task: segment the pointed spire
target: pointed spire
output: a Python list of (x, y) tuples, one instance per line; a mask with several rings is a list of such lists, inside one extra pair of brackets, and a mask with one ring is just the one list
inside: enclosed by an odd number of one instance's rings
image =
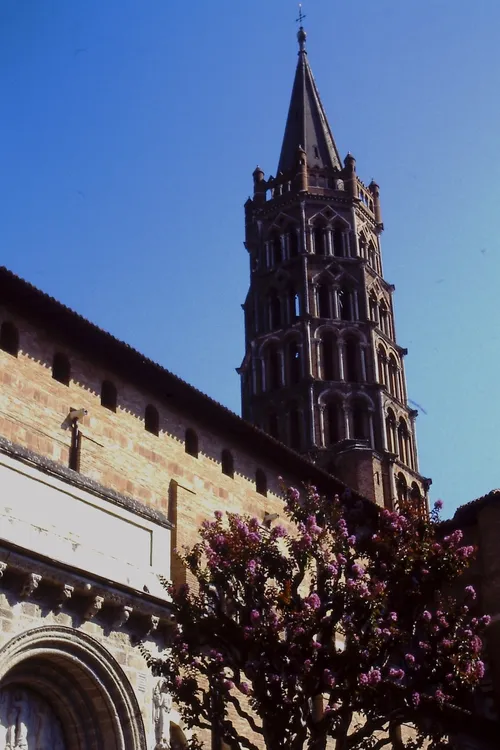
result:
[(341, 170), (340, 156), (333, 138), (312, 72), (308, 60), (306, 48), (307, 34), (301, 25), (297, 36), (299, 45), (299, 56), (279, 163), (278, 171), (287, 172), (296, 166), (298, 148), (302, 147), (306, 154), (308, 166)]

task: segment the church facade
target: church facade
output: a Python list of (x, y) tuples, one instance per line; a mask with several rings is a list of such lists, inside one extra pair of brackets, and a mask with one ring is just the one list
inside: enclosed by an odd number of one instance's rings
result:
[[(251, 258), (251, 281), (245, 308), (246, 350), (241, 369), (243, 419), (4, 268), (0, 272), (0, 750), (158, 750), (182, 747), (188, 734), (161, 681), (152, 677), (136, 645), (141, 640), (153, 653), (166, 648), (171, 624), (168, 598), (159, 579), (189, 580), (175, 550), (195, 542), (199, 524), (216, 510), (227, 509), (260, 517), (282, 513), (280, 480), (295, 484), (311, 480), (323, 494), (343, 494), (394, 509), (408, 495), (425, 504), (429, 483), (419, 472), (414, 425), (416, 413), (407, 407), (403, 349), (396, 343), (391, 285), (383, 278), (380, 245), (382, 222), (378, 185), (365, 186), (357, 177), (355, 159), (349, 154), (342, 164), (307, 59), (305, 32), (300, 31), (298, 64), (277, 176), (266, 179), (259, 168), (254, 172), (254, 195), (246, 204), (246, 246)], [(490, 595), (488, 610), (500, 611)]]

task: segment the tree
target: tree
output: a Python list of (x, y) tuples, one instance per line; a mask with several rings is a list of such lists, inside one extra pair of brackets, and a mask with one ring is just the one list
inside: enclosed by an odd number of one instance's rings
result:
[[(466, 707), (473, 689), (484, 674), (481, 634), (490, 618), (476, 618), (471, 610), (476, 593), (469, 585), (458, 601), (451, 593), (475, 550), (463, 544), (460, 530), (446, 534), (439, 521), (439, 502), (430, 516), (409, 504), (403, 512), (390, 512), (347, 496), (330, 500), (320, 496), (312, 486), (300, 493), (296, 488), (283, 489), (288, 530), (279, 525), (267, 529), (256, 519), (217, 511), (214, 520), (202, 523), (199, 542), (182, 556), (198, 585), (175, 587), (168, 583), (176, 623), (169, 652), (159, 659), (143, 651), (156, 674), (163, 675), (188, 727), (212, 729), (229, 747), (253, 750), (264, 744), (269, 750), (323, 750), (331, 736), (340, 750), (392, 747), (419, 748), (426, 738), (432, 748), (446, 748), (446, 725), (442, 720), (450, 706)], [(417, 727), (412, 739), (404, 742), (399, 727), (409, 723)]]

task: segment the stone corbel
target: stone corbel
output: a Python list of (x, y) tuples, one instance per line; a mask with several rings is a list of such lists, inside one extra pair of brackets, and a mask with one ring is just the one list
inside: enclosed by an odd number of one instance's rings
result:
[(37, 589), (42, 578), (41, 574), (30, 573), (24, 581), (22, 590), (21, 591), (21, 598), (30, 597), (33, 593)]
[(156, 631), (157, 631), (159, 624), (160, 620), (159, 616), (152, 615), (147, 618), (147, 628), (146, 635), (150, 635)]
[(0, 562), (0, 578), (2, 578), (7, 569), (7, 563), (4, 562)]
[(114, 627), (119, 629), (125, 625), (128, 621), (133, 611), (133, 607), (129, 606), (124, 606), (120, 608), (120, 609), (116, 618), (114, 622)]
[(58, 595), (58, 606), (57, 604), (58, 609), (62, 609), (65, 604), (70, 600), (73, 594), (74, 590), (74, 586), (64, 584)]
[(104, 597), (100, 596), (95, 596), (91, 601), (85, 612), (84, 616), (87, 621), (93, 619), (102, 608), (104, 603)]

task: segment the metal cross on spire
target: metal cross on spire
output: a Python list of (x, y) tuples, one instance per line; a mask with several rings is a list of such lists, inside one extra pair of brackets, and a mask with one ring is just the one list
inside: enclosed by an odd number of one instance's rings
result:
[(299, 15), (295, 22), (299, 23), (301, 27), (303, 25), (303, 21), (306, 17), (302, 10), (302, 3), (299, 3)]

